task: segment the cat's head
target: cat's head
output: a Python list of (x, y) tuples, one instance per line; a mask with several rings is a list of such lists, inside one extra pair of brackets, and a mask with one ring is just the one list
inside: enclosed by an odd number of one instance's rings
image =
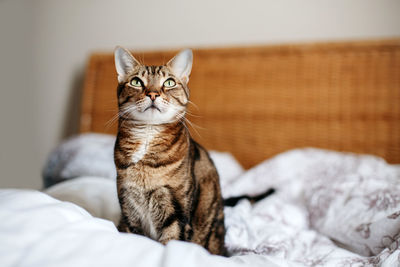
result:
[(161, 66), (147, 66), (142, 64), (132, 56), (129, 51), (121, 47), (117, 47), (114, 54), (115, 58), (115, 64), (118, 75), (118, 100), (120, 117), (132, 119), (139, 123), (150, 124), (162, 124), (172, 122), (181, 119), (185, 114), (189, 96), (189, 90), (187, 86), (189, 79), (189, 75), (191, 71), (193, 55), (190, 49), (183, 50), (179, 53), (166, 64)]

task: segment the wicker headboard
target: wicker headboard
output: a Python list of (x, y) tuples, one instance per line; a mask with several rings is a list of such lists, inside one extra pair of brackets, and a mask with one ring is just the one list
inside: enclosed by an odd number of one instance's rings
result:
[[(196, 128), (200, 135), (191, 130), (195, 139), (209, 149), (231, 152), (247, 168), (252, 166), (278, 153), (289, 149), (301, 147), (314, 147), (380, 155), (392, 163), (400, 163), (400, 40), (355, 42), (325, 44), (270, 46), (233, 48), (194, 49), (194, 63), (189, 86), (191, 90), (191, 99), (198, 107), (190, 110), (200, 116), (188, 118), (201, 128)], [(84, 87), (81, 121), (81, 132), (116, 133), (117, 122), (107, 124), (117, 112), (116, 95), (117, 82), (112, 52), (105, 54), (93, 54), (88, 65)], [(133, 53), (142, 63), (155, 65), (165, 63), (177, 51), (161, 51), (157, 52)]]

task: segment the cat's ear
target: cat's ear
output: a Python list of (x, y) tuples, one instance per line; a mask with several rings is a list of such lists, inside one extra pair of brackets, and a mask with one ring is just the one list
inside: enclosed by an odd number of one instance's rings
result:
[(115, 64), (116, 70), (118, 74), (118, 80), (120, 83), (124, 81), (127, 75), (132, 72), (134, 68), (140, 64), (132, 55), (129, 51), (119, 46), (118, 45), (115, 49), (114, 54)]
[(167, 66), (171, 69), (173, 73), (183, 81), (187, 83), (188, 82), (190, 73), (192, 68), (193, 54), (191, 49), (185, 49), (179, 53), (167, 63)]

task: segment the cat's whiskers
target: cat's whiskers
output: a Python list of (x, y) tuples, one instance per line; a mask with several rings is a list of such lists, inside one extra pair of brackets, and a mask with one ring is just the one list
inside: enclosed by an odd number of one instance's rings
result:
[(189, 131), (189, 129), (186, 124), (187, 122), (189, 125), (201, 139), (203, 139), (200, 133), (198, 132), (196, 128), (200, 128), (199, 129), (203, 130), (206, 128), (196, 125), (198, 124), (195, 124), (185, 117), (186, 113), (185, 115), (186, 111), (179, 113), (174, 117), (178, 120), (183, 124), (188, 131)]
[(176, 119), (183, 123), (183, 124), (188, 131), (189, 131), (189, 129), (186, 124), (187, 123), (196, 133), (201, 139), (202, 137), (196, 128), (201, 129), (203, 130), (204, 128), (192, 122), (187, 118), (186, 119), (186, 114), (190, 115), (191, 116), (196, 116), (187, 111), (186, 109), (182, 111), (180, 108), (176, 107), (167, 101), (165, 100), (164, 100), (161, 102), (169, 108), (173, 109), (173, 110), (178, 112), (176, 116), (175, 114), (175, 119)]
[(179, 120), (177, 121), (180, 121), (184, 127), (185, 127), (188, 132), (190, 132), (190, 131), (186, 124), (184, 118), (185, 116), (185, 112), (181, 112), (183, 113), (178, 113), (175, 118)]
[[(162, 103), (167, 107), (179, 112), (181, 111), (181, 108), (176, 107), (172, 104), (165, 100), (163, 100)], [(185, 111), (185, 115), (186, 114), (190, 116), (197, 117), (201, 117), (198, 115), (196, 115), (192, 113), (186, 109)]]
[(131, 113), (136, 110), (137, 110), (137, 106), (127, 106), (129, 107), (124, 107), (120, 109), (118, 113), (113, 116), (106, 124), (107, 129), (108, 128), (112, 126), (111, 125), (118, 119), (122, 119), (121, 120), (123, 123), (127, 118), (123, 115), (129, 114), (127, 113)]
[(189, 104), (190, 104), (198, 110), (199, 110), (199, 107), (193, 102), (189, 100), (187, 100)]
[(114, 116), (113, 114), (113, 117), (105, 123), (105, 126), (107, 130), (115, 123), (119, 116), (119, 114), (115, 114)]
[[(202, 127), (197, 125), (192, 122), (187, 118), (184, 116), (187, 115), (197, 117), (201, 117), (193, 114), (186, 109), (182, 112), (178, 113), (179, 114), (175, 117), (177, 118), (182, 116), (192, 127), (196, 127), (200, 129), (205, 129)], [(169, 107), (175, 110), (176, 111), (181, 111), (180, 109), (175, 107), (167, 102), (167, 104), (169, 104)]]
[(203, 130), (205, 129), (205, 128), (198, 125), (190, 121), (188, 118), (184, 117), (185, 122), (189, 124), (191, 127), (201, 139), (203, 139), (201, 135), (197, 129), (196, 128)]
[(111, 127), (113, 123), (114, 123), (119, 119), (117, 118), (121, 117), (127, 113), (130, 112), (133, 107), (131, 106), (120, 109), (115, 115), (113, 115), (111, 119), (106, 122), (105, 125), (107, 129)]
[(146, 108), (146, 99), (144, 98), (142, 99), (141, 99), (135, 102), (136, 105), (138, 110), (142, 112), (143, 112), (144, 108)]

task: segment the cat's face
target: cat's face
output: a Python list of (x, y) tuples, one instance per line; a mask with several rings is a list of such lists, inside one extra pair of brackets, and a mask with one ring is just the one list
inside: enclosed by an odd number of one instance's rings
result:
[(161, 66), (146, 66), (141, 64), (126, 50), (118, 46), (115, 51), (115, 63), (118, 76), (119, 87), (118, 88), (118, 100), (120, 116), (123, 118), (130, 118), (138, 123), (151, 124), (162, 124), (172, 122), (181, 119), (185, 114), (189, 96), (189, 91), (187, 84), (192, 64), (192, 52), (188, 49), (183, 51), (178, 54), (165, 65)]

